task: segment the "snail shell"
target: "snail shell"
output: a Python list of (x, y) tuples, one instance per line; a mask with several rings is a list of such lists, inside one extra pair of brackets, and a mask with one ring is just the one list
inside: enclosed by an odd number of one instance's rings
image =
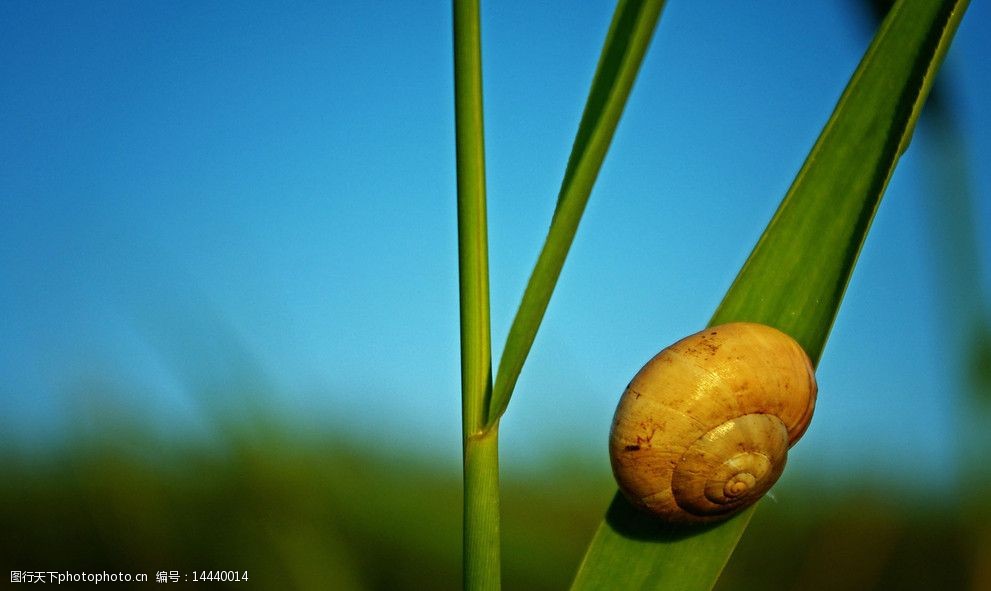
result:
[(723, 519), (758, 500), (776, 481), (784, 469), (787, 450), (803, 435), (812, 417), (817, 389), (812, 363), (798, 342), (777, 329), (754, 323), (732, 323), (705, 329), (662, 350), (637, 373), (621, 397), (610, 432), (610, 455), (613, 471), (622, 492), (635, 505), (671, 522), (705, 522)]

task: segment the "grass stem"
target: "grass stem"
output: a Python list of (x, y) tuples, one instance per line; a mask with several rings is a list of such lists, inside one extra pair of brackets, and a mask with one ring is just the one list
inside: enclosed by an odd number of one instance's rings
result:
[(500, 585), (500, 558), (497, 430), (495, 426), (483, 431), (487, 418), (487, 409), (492, 390), (486, 207), (479, 0), (454, 0), (453, 9), (459, 261), (462, 370), (462, 417), (464, 468), (464, 507), (463, 528), (465, 589), (498, 589)]

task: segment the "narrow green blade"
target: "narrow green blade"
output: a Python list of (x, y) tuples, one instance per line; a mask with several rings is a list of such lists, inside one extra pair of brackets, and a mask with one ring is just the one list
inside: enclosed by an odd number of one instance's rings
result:
[(481, 434), (491, 385), (490, 329), (482, 89), (480, 15), (479, 0), (453, 0), (453, 14), (459, 271), (462, 371), (462, 387), (464, 502), (463, 527), (464, 589), (500, 589), (500, 547), (497, 431)]
[[(908, 144), (919, 112), (967, 4), (966, 0), (902, 0), (890, 11), (793, 185), (713, 317), (712, 324), (743, 320), (766, 323), (789, 333), (801, 343), (815, 362), (819, 359), (856, 260), (881, 197), (899, 157)], [(711, 589), (749, 522), (753, 507), (723, 523), (703, 528), (680, 529), (655, 522), (639, 513), (617, 494), (585, 557), (572, 588), (577, 589)]]
[(548, 234), (511, 327), (499, 365), (488, 413), (488, 424), (494, 424), (505, 410), (547, 307), (599, 171), (608, 149), (663, 7), (664, 0), (619, 0), (604, 45), (569, 160)]
[(466, 437), (481, 431), (490, 390), (491, 366), (486, 199), (479, 0), (453, 0), (455, 99), (460, 312), (461, 332), (463, 412), (463, 432)]

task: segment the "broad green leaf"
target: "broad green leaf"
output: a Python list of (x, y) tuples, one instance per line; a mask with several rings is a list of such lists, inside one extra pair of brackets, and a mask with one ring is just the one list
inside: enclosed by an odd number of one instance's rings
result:
[(511, 327), (499, 365), (489, 409), (487, 421), (489, 425), (495, 424), (506, 408), (526, 358), (529, 352), (572, 243), (590, 194), (610, 144), (664, 4), (664, 0), (619, 0), (604, 45), (569, 160), (548, 234)]
[[(711, 320), (711, 324), (745, 320), (770, 324), (798, 339), (814, 361), (818, 361), (858, 255), (885, 188), (901, 153), (907, 148), (915, 122), (967, 4), (966, 0), (902, 0), (889, 12), (787, 195)], [(748, 524), (753, 507), (725, 522), (703, 528), (681, 529), (661, 524), (639, 513), (617, 494), (585, 557), (572, 588), (577, 589), (711, 589)]]

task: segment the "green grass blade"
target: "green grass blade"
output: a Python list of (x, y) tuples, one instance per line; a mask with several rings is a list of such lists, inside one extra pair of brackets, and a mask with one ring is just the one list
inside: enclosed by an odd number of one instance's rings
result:
[(599, 171), (606, 154), (663, 7), (664, 0), (619, 0), (604, 45), (569, 160), (548, 234), (511, 327), (499, 366), (488, 414), (488, 424), (494, 424), (505, 410), (547, 307)]
[[(713, 324), (739, 320), (762, 322), (779, 328), (795, 337), (817, 363), (878, 203), (901, 153), (907, 146), (924, 100), (967, 4), (965, 0), (950, 1), (908, 0), (899, 2), (885, 20), (786, 197), (712, 319)], [(679, 529), (649, 521), (617, 494), (578, 571), (573, 589), (711, 589), (754, 513), (752, 508), (723, 523), (699, 529)]]
[(466, 436), (480, 431), (484, 420), (484, 408), (490, 392), (491, 367), (486, 205), (479, 7), (478, 0), (454, 0), (454, 44), (457, 186), (461, 331), (463, 404), (463, 431)]
[(798, 340), (814, 360), (818, 359), (872, 219), (900, 154), (906, 149), (923, 104), (967, 2), (955, 1), (925, 2), (914, 0), (897, 3), (886, 19), (788, 194), (711, 321), (747, 320), (774, 325)]
[(494, 429), (483, 435), (484, 418), (491, 387), (491, 363), (486, 208), (479, 2), (475, 0), (454, 0), (453, 7), (459, 256), (464, 468), (464, 515), (463, 519), (464, 585), (466, 589), (498, 589), (500, 585), (500, 554), (497, 434)]

